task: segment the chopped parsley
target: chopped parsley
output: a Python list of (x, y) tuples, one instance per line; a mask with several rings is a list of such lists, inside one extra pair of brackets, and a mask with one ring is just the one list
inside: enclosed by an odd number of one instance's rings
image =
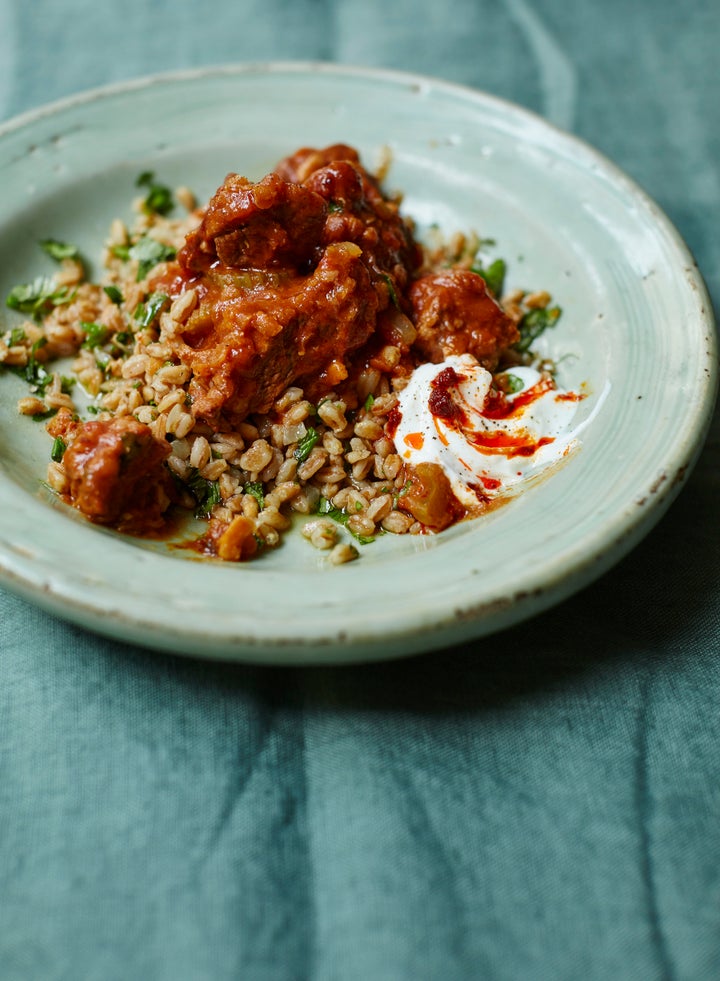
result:
[(356, 533), (350, 528), (348, 524), (350, 516), (344, 511), (335, 507), (329, 500), (321, 496), (316, 513), (329, 518), (346, 527), (347, 529), (359, 543), (364, 545), (372, 543), (376, 540), (374, 536), (366, 536)]
[(62, 437), (58, 436), (53, 440), (51, 451), (51, 460), (55, 462), (61, 462), (66, 449), (66, 445)]
[(120, 357), (124, 357), (130, 354), (134, 344), (134, 337), (133, 333), (127, 330), (117, 332), (108, 338), (109, 342), (109, 352), (111, 357), (115, 358)]
[[(400, 499), (406, 496), (409, 492), (412, 486), (412, 480), (407, 480), (403, 487), (397, 492), (393, 494), (393, 506), (395, 506)], [(384, 492), (391, 490), (385, 487)]]
[(123, 296), (119, 288), (114, 285), (108, 285), (103, 287), (103, 289), (106, 294), (114, 304), (119, 305), (123, 303)]
[(477, 265), (472, 267), (473, 271), (482, 277), (486, 284), (488, 290), (492, 293), (495, 298), (499, 299), (502, 294), (506, 272), (506, 262), (502, 259), (495, 259), (489, 266), (485, 267)]
[(375, 399), (372, 393), (369, 393), (365, 401), (364, 407), (366, 411), (370, 411), (374, 403)]
[(314, 427), (308, 427), (305, 435), (300, 441), (294, 452), (295, 459), (300, 463), (304, 462), (309, 456), (312, 450), (321, 437)]
[[(42, 397), (47, 387), (52, 380), (52, 376), (36, 358), (36, 352), (47, 343), (47, 339), (43, 337), (35, 341), (31, 348), (27, 362), (24, 366), (4, 365), (7, 369), (21, 378), (27, 383), (32, 393)], [(52, 410), (43, 417), (47, 418), (57, 410)], [(37, 419), (38, 415), (31, 418)]]
[(136, 180), (136, 186), (147, 188), (147, 193), (143, 203), (143, 210), (149, 214), (167, 215), (174, 208), (174, 202), (172, 192), (169, 187), (156, 182), (154, 171), (143, 171)]
[(139, 305), (135, 312), (135, 319), (139, 324), (140, 327), (149, 327), (164, 308), (169, 301), (169, 297), (165, 294), (160, 292), (155, 292), (149, 295), (145, 303)]
[(114, 245), (111, 250), (114, 255), (124, 261), (134, 258), (138, 263), (137, 282), (141, 281), (158, 263), (174, 259), (176, 255), (176, 250), (149, 236), (143, 236), (131, 246), (123, 245)]
[(398, 296), (395, 287), (395, 285), (391, 277), (387, 274), (383, 274), (383, 279), (385, 280), (391, 300), (394, 306), (399, 309), (400, 307)]
[(523, 316), (519, 324), (520, 339), (514, 346), (515, 350), (521, 353), (525, 353), (529, 351), (533, 344), (547, 328), (555, 325), (561, 314), (561, 310), (558, 306), (549, 308), (536, 308), (529, 311)]
[(187, 486), (196, 501), (195, 517), (200, 518), (209, 517), (214, 507), (221, 502), (221, 495), (218, 481), (211, 481), (204, 478), (200, 475), (199, 471), (196, 470), (187, 482)]
[(75, 295), (74, 291), (70, 294), (66, 286), (58, 286), (52, 277), (39, 276), (29, 283), (17, 285), (11, 290), (6, 299), (6, 304), (9, 308), (31, 316), (38, 322), (56, 306), (71, 302)]
[(264, 506), (264, 492), (262, 483), (258, 481), (248, 482), (245, 484), (243, 489), (244, 493), (249, 495), (255, 498), (258, 504), (260, 510), (262, 510)]
[(21, 344), (23, 340), (25, 340), (27, 336), (25, 330), (21, 327), (16, 327), (7, 333), (7, 342), (10, 347)]
[(85, 339), (82, 344), (84, 349), (92, 350), (104, 344), (108, 338), (110, 330), (107, 326), (94, 322), (89, 322), (81, 321), (80, 325), (85, 332)]
[(59, 263), (65, 259), (75, 259), (79, 258), (79, 251), (77, 246), (61, 241), (53, 239), (45, 239), (39, 243), (44, 252)]
[(498, 389), (505, 394), (515, 394), (520, 391), (525, 387), (522, 379), (518, 376), (510, 372), (505, 372), (495, 376), (495, 383)]

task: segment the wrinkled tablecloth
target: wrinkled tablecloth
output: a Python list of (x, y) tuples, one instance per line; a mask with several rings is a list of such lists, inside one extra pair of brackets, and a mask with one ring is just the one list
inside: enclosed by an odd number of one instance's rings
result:
[[(0, 589), (0, 981), (103, 979), (357, 979), (363, 981), (441, 979), (720, 979), (720, 446), (717, 420), (697, 467), (675, 505), (641, 545), (602, 580), (550, 612), (499, 635), (411, 660), (368, 667), (272, 669), (197, 662), (112, 643), (54, 618)], [(0, 0), (0, 119), (90, 86), (161, 70), (246, 60), (311, 59), (412, 70), (470, 84), (529, 107), (594, 144), (642, 184), (674, 221), (698, 260), (716, 304), (720, 295), (720, 6), (703, 0), (577, 0), (442, 0), (220, 0), (203, 6), (186, 0), (128, 0), (112, 5), (79, 0)]]

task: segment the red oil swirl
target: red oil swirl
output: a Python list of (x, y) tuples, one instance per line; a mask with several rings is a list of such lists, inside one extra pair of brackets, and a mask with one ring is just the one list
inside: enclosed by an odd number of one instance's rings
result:
[[(428, 404), (439, 437), (447, 446), (447, 440), (442, 431), (443, 427), (454, 430), (462, 435), (466, 441), (482, 453), (493, 455), (502, 455), (508, 458), (533, 456), (541, 447), (554, 441), (553, 437), (536, 437), (524, 428), (511, 432), (501, 428), (495, 429), (476, 428), (463, 406), (464, 400), (459, 392), (459, 386), (468, 377), (458, 373), (451, 367), (446, 367), (433, 379)], [(511, 398), (493, 385), (490, 389), (479, 414), (482, 419), (498, 421), (519, 417), (525, 408), (555, 388), (552, 378), (546, 375), (540, 378), (535, 384)]]

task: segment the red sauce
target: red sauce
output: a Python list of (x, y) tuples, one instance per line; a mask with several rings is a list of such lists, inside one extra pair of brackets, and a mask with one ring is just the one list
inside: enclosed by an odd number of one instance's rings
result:
[(466, 377), (460, 375), (451, 367), (446, 367), (431, 382), (432, 390), (428, 402), (428, 407), (433, 415), (448, 422), (455, 422), (461, 426), (465, 421), (464, 413), (452, 396), (451, 389), (456, 389)]
[(501, 481), (499, 479), (486, 476), (481, 476), (480, 480), (483, 486), (487, 490), (495, 490), (499, 489), (501, 485)]
[(555, 389), (554, 383), (551, 377), (545, 375), (536, 384), (518, 394), (511, 400), (502, 392), (493, 389), (489, 392), (483, 407), (483, 415), (490, 419), (505, 419), (517, 414), (525, 406), (531, 403), (546, 393)]
[[(435, 427), (442, 442), (448, 443), (437, 420), (442, 420), (448, 427), (462, 433), (469, 443), (482, 451), (493, 454), (500, 454), (509, 458), (516, 456), (530, 457), (542, 446), (554, 441), (552, 437), (534, 438), (526, 431), (511, 433), (500, 430), (476, 430), (461, 406), (453, 397), (453, 392), (466, 377), (457, 373), (452, 367), (446, 367), (431, 382), (432, 389), (428, 402), (428, 406), (434, 418)], [(490, 389), (483, 405), (482, 417), (493, 420), (508, 419), (521, 413), (522, 409), (550, 391), (554, 391), (554, 383), (551, 377), (547, 376), (542, 378), (534, 385), (509, 399), (505, 393), (495, 388)], [(496, 489), (499, 483), (492, 485), (493, 478), (487, 478), (491, 482), (483, 485), (488, 489)]]
[(387, 434), (390, 438), (394, 438), (396, 432), (402, 418), (402, 414), (398, 406), (394, 406), (387, 414), (385, 428)]
[(410, 433), (404, 437), (404, 441), (411, 449), (420, 450), (424, 447), (424, 437), (422, 433), (418, 432), (414, 433)]
[(503, 431), (483, 432), (463, 432), (470, 443), (484, 451), (509, 457), (517, 456), (530, 457), (541, 447), (554, 442), (554, 437), (542, 437), (536, 440), (532, 439), (527, 433), (510, 434)]

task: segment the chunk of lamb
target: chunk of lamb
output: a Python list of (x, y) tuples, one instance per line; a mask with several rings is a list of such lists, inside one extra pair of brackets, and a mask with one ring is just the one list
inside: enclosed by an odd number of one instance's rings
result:
[(63, 463), (68, 483), (68, 495), (72, 504), (92, 521), (117, 527), (124, 530), (148, 533), (164, 527), (163, 515), (173, 498), (173, 481), (163, 463), (170, 454), (170, 445), (154, 437), (149, 427), (129, 416), (88, 422), (76, 427), (73, 440), (63, 456)]
[(172, 343), (178, 356), (191, 370), (190, 392), (194, 416), (216, 426), (221, 416), (236, 425), (252, 412), (267, 412), (287, 386), (297, 380), (314, 399), (346, 380), (353, 356), (369, 339), (378, 325), (378, 317), (392, 305), (388, 276), (403, 285), (417, 264), (417, 248), (395, 205), (387, 204), (358, 163), (340, 160), (310, 171), (305, 184), (289, 182), (275, 172), (255, 184), (231, 174), (214, 196), (197, 231), (190, 235), (178, 256), (181, 278), (191, 281), (201, 297), (199, 305)]
[(337, 144), (321, 150), (303, 148), (277, 165), (275, 173), (288, 180), (299, 182), (325, 199), (330, 204), (324, 230), (324, 242), (352, 241), (361, 246), (376, 280), (387, 290), (387, 276), (392, 277), (393, 299), (402, 301), (404, 289), (410, 276), (419, 266), (422, 256), (409, 228), (400, 215), (397, 201), (389, 199), (384, 195), (377, 179), (364, 168), (355, 149), (343, 144)]
[(428, 274), (416, 280), (409, 290), (417, 336), (414, 347), (427, 360), (438, 363), (451, 355), (471, 354), (489, 370), (495, 367), (502, 351), (520, 339), (517, 326), (505, 313), (489, 292), (481, 276), (471, 270), (457, 269)]
[(256, 184), (238, 174), (229, 174), (209, 203), (199, 228), (190, 233), (178, 256), (181, 266), (192, 273), (204, 272), (218, 262), (233, 268), (265, 269), (269, 267), (289, 267), (299, 269), (311, 261), (319, 245), (327, 211), (327, 204), (319, 195), (270, 173)]
[(189, 387), (193, 415), (213, 425), (221, 415), (235, 425), (252, 412), (267, 412), (287, 386), (297, 380), (312, 399), (343, 381), (347, 374), (345, 359), (365, 342), (375, 327), (378, 299), (358, 247), (348, 242), (328, 247), (315, 271), (306, 277), (291, 276), (279, 281), (268, 280), (248, 290), (227, 272), (212, 271), (206, 276), (207, 295), (172, 343), (181, 360), (192, 369)]
[(274, 173), (287, 181), (299, 184), (303, 183), (316, 171), (338, 161), (347, 161), (357, 167), (362, 168), (358, 151), (345, 144), (334, 144), (322, 149), (317, 149), (309, 147), (300, 148), (293, 154), (283, 159), (276, 165)]

